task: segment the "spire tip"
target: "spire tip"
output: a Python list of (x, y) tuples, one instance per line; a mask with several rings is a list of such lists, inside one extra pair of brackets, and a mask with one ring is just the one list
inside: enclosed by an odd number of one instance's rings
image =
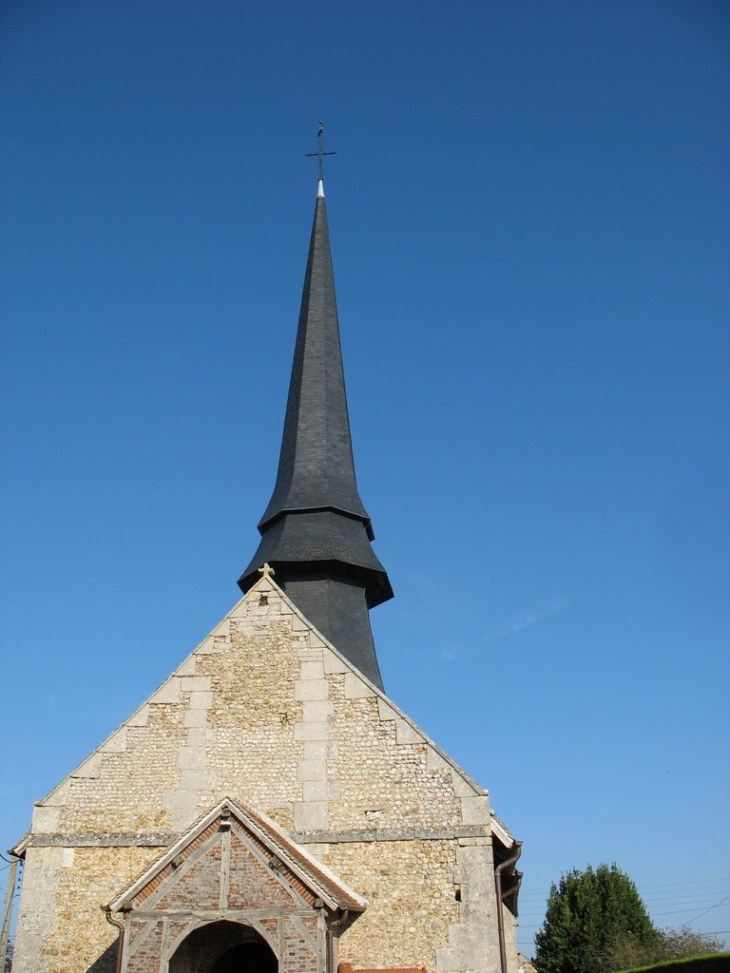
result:
[(319, 166), (319, 176), (318, 197), (324, 197), (323, 186), (323, 161), (325, 157), (335, 155), (335, 152), (325, 152), (323, 148), (323, 139), (324, 125), (320, 120), (318, 134), (318, 151), (315, 153), (305, 153), (305, 157), (314, 157), (318, 158)]
[(318, 184), (317, 197), (320, 198), (324, 198), (325, 193), (324, 195), (323, 180), (319, 178)]

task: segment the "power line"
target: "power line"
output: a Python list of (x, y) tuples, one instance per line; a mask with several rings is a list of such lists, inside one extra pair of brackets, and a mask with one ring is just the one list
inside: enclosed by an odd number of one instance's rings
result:
[(667, 888), (675, 886), (685, 887), (692, 885), (704, 885), (719, 882), (726, 882), (730, 881), (730, 876), (723, 876), (710, 879), (692, 880), (682, 882), (664, 883), (653, 885), (644, 885), (643, 888)]
[[(705, 903), (664, 912), (655, 912), (647, 903), (647, 909), (653, 918), (690, 913), (695, 912), (699, 909), (703, 911), (689, 920), (688, 925), (697, 921), (715, 909), (730, 901), (730, 892), (718, 901), (705, 908)], [(658, 896), (653, 902), (678, 900), (680, 904), (684, 901), (691, 901), (692, 896), (706, 897), (713, 889), (697, 889), (689, 891), (687, 895), (680, 895)], [(521, 913), (521, 917), (530, 918), (544, 915), (544, 910), (533, 911), (529, 910)], [(520, 923), (519, 928), (524, 931), (540, 928), (542, 924), (536, 923)], [(685, 883), (669, 883), (665, 885), (655, 885), (654, 888), (666, 888), (684, 886)], [(711, 936), (720, 935), (726, 935), (730, 930), (702, 933)], [(727, 879), (712, 879), (706, 881), (717, 883), (730, 881)], [(685, 884), (689, 885), (706, 885), (706, 882), (697, 881)], [(532, 893), (532, 897), (537, 897), (537, 893)]]
[(730, 899), (730, 894), (724, 897), (724, 898), (714, 905), (709, 908), (704, 912), (697, 916), (692, 920), (689, 921), (693, 922), (696, 921), (726, 902)]
[[(697, 880), (692, 880), (684, 882), (662, 883), (637, 887), (640, 894), (644, 897), (642, 890), (654, 889), (663, 890), (681, 889), (686, 888), (692, 892), (696, 891), (688, 887), (700, 885), (698, 886), (707, 887), (713, 884), (720, 883), (730, 883), (730, 876), (709, 879)], [(520, 895), (520, 900), (535, 898), (536, 899), (549, 898), (549, 891), (546, 892), (522, 892)]]

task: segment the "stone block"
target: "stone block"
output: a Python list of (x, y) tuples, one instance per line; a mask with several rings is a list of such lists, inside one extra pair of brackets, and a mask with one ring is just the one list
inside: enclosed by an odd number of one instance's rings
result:
[(461, 958), (458, 950), (450, 948), (436, 949), (436, 969), (439, 971), (453, 971), (463, 969), (460, 960)]
[[(473, 843), (469, 846), (460, 846), (458, 852), (458, 861), (462, 869), (462, 881), (474, 882), (481, 876), (489, 873), (484, 871), (492, 862), (492, 854), (490, 846), (486, 843), (487, 839), (470, 839)], [(459, 839), (460, 845), (463, 839)]]
[(184, 715), (184, 725), (187, 727), (206, 727), (208, 720), (207, 710), (203, 709), (187, 709)]
[(181, 676), (194, 676), (196, 671), (196, 658), (194, 653), (193, 655), (189, 656), (176, 671), (176, 675)]
[(334, 704), (327, 700), (306, 700), (302, 702), (302, 723), (318, 723), (327, 721), (334, 711)]
[(424, 742), (422, 735), (415, 730), (410, 723), (401, 718), (396, 721), (396, 742), (399, 744), (418, 744)]
[(171, 788), (173, 789), (164, 790), (162, 796), (162, 803), (167, 807), (174, 809), (194, 807), (196, 795), (194, 791), (183, 790), (179, 788)]
[(58, 832), (60, 823), (61, 807), (49, 807), (40, 805), (35, 807), (33, 813), (33, 833), (46, 834)]
[(306, 851), (313, 857), (321, 861), (326, 857), (330, 848), (330, 844), (313, 842), (311, 843), (305, 843)]
[(297, 777), (298, 781), (321, 781), (326, 779), (327, 773), (327, 761), (321, 760), (302, 760), (298, 762)]
[(201, 770), (205, 769), (206, 765), (206, 751), (201, 748), (188, 746), (180, 749), (178, 753), (177, 765), (180, 769)]
[(308, 722), (303, 724), (299, 724), (294, 727), (293, 734), (295, 741), (319, 740), (329, 740), (329, 728), (327, 722)]
[(69, 778), (55, 788), (48, 797), (44, 799), (43, 804), (47, 807), (60, 807), (66, 804), (68, 799), (70, 786)]
[(212, 772), (201, 769), (195, 769), (187, 768), (182, 770), (180, 784), (181, 788), (185, 790), (189, 790), (197, 792), (203, 790), (209, 791), (215, 789), (215, 776)]
[(427, 759), (427, 770), (437, 772), (448, 773), (452, 770), (450, 764), (442, 757), (440, 753), (430, 746), (428, 746), (426, 755)]
[(309, 802), (305, 803), (295, 803), (294, 808), (294, 828), (298, 831), (310, 831), (325, 830), (328, 826), (328, 807), (327, 802)]
[(295, 636), (292, 636), (292, 647), (296, 654), (297, 659), (301, 662), (310, 660), (310, 659), (319, 657), (319, 652), (312, 652), (311, 642), (309, 633), (302, 632)]
[(452, 770), (452, 779), (455, 797), (467, 797), (479, 796), (479, 792), (476, 791), (474, 785), (455, 770)]
[[(227, 644), (229, 637), (226, 631), (227, 634), (219, 633), (217, 629), (215, 637), (210, 637), (205, 640), (195, 649), (194, 656), (201, 656), (210, 655), (218, 651)], [(224, 627), (219, 625), (219, 629)], [(229, 626), (225, 625), (227, 630)]]
[(347, 665), (329, 649), (326, 649), (323, 654), (323, 666), (326, 674), (335, 674), (348, 673), (350, 671)]
[(147, 726), (149, 718), (149, 705), (147, 703), (138, 710), (127, 720), (126, 725), (130, 727), (142, 727)]
[(474, 970), (485, 969), (486, 963), (485, 951), (483, 947), (475, 943), (471, 943), (462, 947), (462, 956), (464, 964), (464, 968)]
[(150, 703), (175, 703), (180, 701), (180, 681), (177, 677), (172, 677), (157, 690), (150, 699)]
[(302, 701), (327, 700), (329, 693), (329, 685), (323, 677), (322, 679), (312, 679), (304, 681), (299, 681), (295, 683), (295, 699)]
[(114, 733), (99, 747), (99, 751), (103, 753), (115, 753), (124, 752), (127, 747), (127, 738), (126, 729), (123, 727)]
[(326, 760), (330, 757), (329, 742), (325, 740), (314, 740), (312, 741), (305, 741), (303, 749), (303, 756), (305, 760)]
[(467, 825), (478, 824), (489, 824), (490, 818), (489, 802), (487, 797), (481, 796), (473, 796), (461, 798), (462, 822)]
[[(215, 738), (213, 731), (209, 731), (204, 727), (192, 727), (188, 730), (187, 741), (187, 747), (206, 747), (212, 742), (211, 737)], [(192, 713), (198, 714), (202, 711), (196, 710)]]
[(378, 698), (378, 713), (381, 721), (386, 721), (395, 720), (397, 717), (397, 713), (387, 701), (381, 698)]
[(212, 706), (213, 698), (212, 692), (206, 691), (196, 691), (191, 692), (189, 706), (190, 710), (208, 710)]
[(173, 826), (174, 830), (180, 832), (188, 828), (198, 815), (199, 811), (194, 801), (195, 794), (190, 794), (191, 800), (189, 805), (175, 810), (173, 814)]
[(340, 795), (339, 782), (328, 780), (303, 781), (303, 798), (305, 802), (312, 801), (331, 801), (338, 800)]
[[(270, 613), (280, 616), (294, 616), (296, 613), (292, 605), (285, 597), (280, 589), (276, 588), (273, 584), (269, 583), (268, 589), (269, 599), (268, 609)], [(259, 590), (266, 594), (263, 588)]]
[(101, 771), (102, 758), (100, 753), (94, 753), (75, 770), (69, 775), (73, 778), (99, 778)]
[(374, 691), (369, 685), (365, 683), (361, 677), (351, 672), (345, 673), (345, 684), (344, 688), (346, 698), (362, 698), (376, 695)]
[(324, 668), (321, 659), (313, 659), (309, 658), (301, 662), (300, 679), (305, 680), (324, 680)]
[(246, 603), (245, 598), (241, 598), (233, 608), (226, 619), (214, 630), (214, 634), (219, 634), (219, 630), (231, 619), (245, 617), (247, 604)]
[(180, 677), (181, 689), (182, 692), (188, 692), (209, 691), (211, 687), (211, 680), (210, 676), (202, 676), (186, 675)]

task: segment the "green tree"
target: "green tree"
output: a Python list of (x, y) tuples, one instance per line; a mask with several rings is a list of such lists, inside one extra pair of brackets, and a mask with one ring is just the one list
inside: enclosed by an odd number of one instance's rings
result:
[(644, 957), (661, 942), (661, 935), (654, 926), (633, 882), (614, 865), (601, 864), (594, 870), (590, 865), (583, 871), (575, 869), (562, 876), (558, 885), (552, 885), (544, 924), (536, 939), (536, 966), (539, 973), (606, 973), (621, 968), (624, 957)]

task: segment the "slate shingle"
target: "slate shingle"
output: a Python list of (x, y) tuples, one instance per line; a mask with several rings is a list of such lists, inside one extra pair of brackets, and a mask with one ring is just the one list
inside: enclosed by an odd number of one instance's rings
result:
[(255, 555), (238, 582), (245, 593), (259, 577), (258, 569), (268, 562), (276, 571), (276, 581), (325, 636), (381, 689), (382, 685), (367, 611), (394, 595), (386, 572), (369, 544), (374, 536), (369, 516), (359, 496), (356, 482), (342, 358), (325, 198), (320, 194), (316, 202), (277, 477), (272, 497), (258, 526), (263, 538)]

